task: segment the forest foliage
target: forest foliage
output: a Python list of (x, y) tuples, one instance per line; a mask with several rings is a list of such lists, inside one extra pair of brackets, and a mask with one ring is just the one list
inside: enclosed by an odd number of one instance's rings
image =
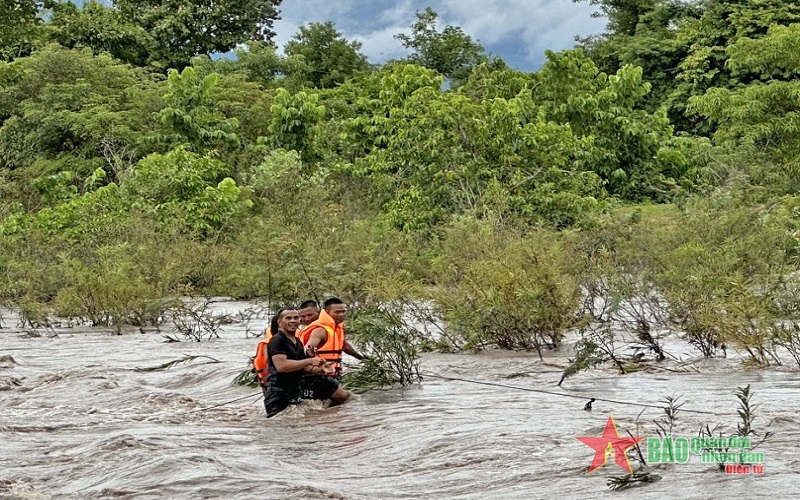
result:
[[(662, 335), (679, 331), (706, 357), (734, 347), (760, 365), (800, 360), (799, 293), (800, 260), (800, 58), (800, 8), (794, 1), (591, 0), (608, 19), (607, 32), (581, 40), (573, 49), (546, 53), (543, 65), (532, 74), (511, 68), (457, 26), (442, 26), (434, 10), (419, 11), (407, 31), (396, 35), (410, 56), (379, 65), (369, 63), (359, 41), (349, 40), (330, 22), (306, 25), (280, 50), (271, 42), (280, 0), (203, 2), (119, 0), (112, 3), (15, 0), (0, 28), (0, 303), (21, 309), (25, 323), (42, 326), (54, 315), (105, 325), (161, 323), (170, 298), (200, 293), (267, 300), (271, 305), (337, 294), (362, 311), (363, 325), (391, 324), (393, 346), (402, 332), (414, 331), (415, 345), (446, 350), (491, 347), (542, 351), (559, 345), (570, 329), (583, 334), (576, 362), (609, 358), (625, 371), (613, 337), (628, 334), (643, 350), (663, 360)], [(438, 329), (427, 337), (402, 324), (422, 321)], [(380, 353), (380, 336), (368, 334), (363, 340)], [(211, 57), (232, 50), (231, 58)]]

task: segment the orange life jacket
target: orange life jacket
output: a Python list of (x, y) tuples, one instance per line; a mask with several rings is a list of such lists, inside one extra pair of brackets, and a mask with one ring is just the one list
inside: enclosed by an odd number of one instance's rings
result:
[(258, 343), (255, 357), (253, 359), (253, 367), (258, 383), (266, 387), (268, 374), (267, 346), (271, 338), (271, 334), (268, 338), (263, 339)]
[(317, 349), (317, 353), (319, 357), (327, 361), (332, 362), (337, 374), (342, 373), (342, 356), (345, 340), (343, 324), (336, 324), (334, 319), (324, 310), (322, 310), (319, 318), (303, 329), (297, 336), (305, 346), (308, 342), (312, 332), (316, 329), (322, 327), (327, 333), (327, 339), (325, 343)]
[(273, 337), (273, 334), (271, 330), (271, 326), (267, 326), (267, 327), (264, 332), (264, 338), (265, 338), (267, 342)]

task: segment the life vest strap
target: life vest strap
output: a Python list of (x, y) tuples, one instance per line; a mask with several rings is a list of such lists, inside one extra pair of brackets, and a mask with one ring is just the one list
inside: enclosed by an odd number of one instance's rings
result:
[(339, 349), (340, 350), (317, 350), (316, 353), (319, 354), (342, 354), (343, 350)]

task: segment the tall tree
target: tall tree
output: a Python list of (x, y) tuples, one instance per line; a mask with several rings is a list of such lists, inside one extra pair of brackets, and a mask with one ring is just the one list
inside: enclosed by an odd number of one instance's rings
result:
[(143, 71), (121, 63), (105, 54), (94, 56), (87, 50), (71, 50), (55, 45), (49, 45), (36, 51), (30, 56), (16, 59), (13, 63), (0, 63), (0, 171), (7, 171), (26, 207), (36, 207), (41, 200), (32, 188), (38, 179), (46, 184), (55, 179), (70, 180), (73, 185), (80, 186), (99, 168), (105, 169), (111, 180), (116, 180), (116, 174), (128, 168), (141, 154), (140, 138), (152, 129), (152, 113), (163, 106), (159, 84)]
[(52, 7), (54, 2), (50, 0), (41, 1), (33, 0), (0, 0), (0, 44), (0, 61), (12, 59), (29, 55), (31, 51), (42, 39), (41, 27), (43, 23), (43, 10)]
[(123, 18), (119, 10), (92, 0), (86, 1), (79, 7), (71, 2), (60, 2), (54, 5), (50, 19), (48, 37), (63, 46), (70, 48), (89, 48), (95, 53), (106, 52), (114, 57), (132, 65), (145, 66), (150, 59), (154, 44), (152, 38), (145, 29)]
[(679, 0), (583, 0), (600, 7), (600, 13), (610, 20), (605, 34), (583, 40), (583, 44), (605, 73), (612, 73), (626, 64), (643, 66), (645, 78), (653, 85), (653, 93), (645, 105), (652, 110), (666, 103), (670, 117), (678, 129), (711, 134), (706, 121), (686, 111), (687, 102), (692, 96), (703, 95), (710, 87), (731, 88), (751, 82), (758, 74), (742, 71), (733, 72), (729, 65), (726, 50), (742, 37), (760, 38), (764, 36), (771, 25), (786, 25), (800, 21), (800, 3), (781, 0), (703, 0), (695, 2)]
[(599, 11), (593, 14), (592, 17), (604, 17), (608, 19), (607, 31), (619, 35), (634, 35), (642, 16), (652, 11), (661, 0), (586, 0), (590, 5), (599, 5)]
[(742, 168), (754, 183), (772, 189), (775, 194), (800, 193), (800, 83), (800, 57), (796, 48), (800, 42), (800, 23), (787, 26), (773, 26), (766, 36), (757, 39), (742, 38), (727, 50), (731, 70), (735, 73), (758, 74), (760, 81), (732, 89), (712, 88), (702, 96), (695, 96), (690, 101), (690, 109), (716, 124), (715, 143), (740, 155)]
[(416, 13), (416, 22), (412, 25), (410, 34), (401, 33), (395, 36), (405, 47), (413, 51), (412, 55), (408, 58), (409, 62), (415, 63), (437, 71), (457, 84), (463, 83), (469, 75), (469, 71), (475, 66), (487, 60), (483, 46), (476, 42), (459, 27), (447, 25), (441, 31), (437, 30), (438, 13), (428, 6), (425, 11)]
[(284, 51), (289, 56), (302, 56), (309, 67), (309, 81), (312, 86), (319, 88), (332, 88), (342, 83), (357, 72), (367, 70), (369, 66), (366, 56), (360, 53), (361, 43), (357, 41), (348, 41), (335, 27), (333, 22), (329, 21), (324, 23), (311, 23), (307, 26), (301, 26), (298, 33), (286, 44)]
[(139, 26), (149, 33), (154, 42), (150, 61), (161, 68), (182, 68), (188, 64), (191, 56), (229, 51), (239, 44), (250, 40), (270, 42), (274, 36), (273, 21), (279, 18), (278, 7), (282, 0), (196, 0), (189, 2), (182, 0), (115, 0), (114, 4), (119, 10), (124, 19)]

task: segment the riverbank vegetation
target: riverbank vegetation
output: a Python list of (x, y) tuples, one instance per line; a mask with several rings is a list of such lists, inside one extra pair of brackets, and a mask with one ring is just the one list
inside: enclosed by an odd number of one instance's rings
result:
[[(262, 301), (270, 306), (338, 294), (355, 308), (353, 336), (379, 364), (366, 368), (403, 384), (416, 373), (416, 350), (527, 349), (539, 354), (559, 346), (568, 330), (581, 332), (569, 374), (610, 360), (623, 374), (636, 360), (665, 360), (664, 336), (681, 335), (704, 357), (736, 350), (757, 366), (800, 362), (800, 154), (800, 64), (795, 51), (800, 33), (800, 7), (792, 2), (707, 0), (687, 3), (653, 0), (624, 4), (592, 0), (609, 19), (608, 32), (582, 41), (575, 49), (547, 53), (543, 66), (532, 74), (510, 68), (457, 27), (438, 25), (435, 11), (422, 11), (398, 40), (412, 52), (408, 58), (374, 66), (330, 23), (308, 24), (279, 52), (271, 43), (271, 25), (280, 1), (219, 2), (192, 27), (171, 10), (154, 10), (147, 1), (125, 0), (113, 4), (23, 1), (0, 27), (0, 302), (20, 310), (27, 326), (42, 326), (56, 316), (102, 325), (159, 325), (170, 317), (177, 297), (219, 295)], [(636, 343), (636, 353), (619, 352), (622, 339)], [(235, 58), (211, 58), (210, 54), (234, 49)], [(239, 11), (263, 13), (260, 18), (234, 15)], [(182, 32), (187, 43), (166, 43)]]

